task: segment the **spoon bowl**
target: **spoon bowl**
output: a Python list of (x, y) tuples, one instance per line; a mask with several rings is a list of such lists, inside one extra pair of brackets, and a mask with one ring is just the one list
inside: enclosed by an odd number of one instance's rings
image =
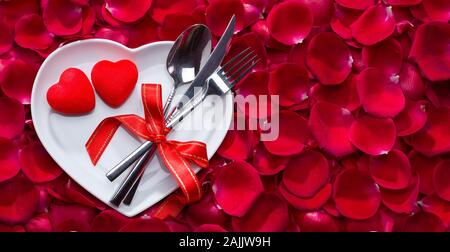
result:
[(209, 28), (201, 24), (197, 24), (190, 27), (180, 34), (169, 52), (166, 63), (166, 67), (168, 72), (174, 81), (173, 87), (165, 104), (164, 113), (166, 114), (169, 107), (176, 92), (180, 86), (192, 82), (199, 71), (208, 58), (208, 57), (211, 52), (211, 38), (212, 36)]

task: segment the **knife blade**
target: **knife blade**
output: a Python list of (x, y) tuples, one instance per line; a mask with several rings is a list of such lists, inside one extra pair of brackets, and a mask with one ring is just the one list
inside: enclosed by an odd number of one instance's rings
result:
[[(235, 15), (233, 15), (230, 20), (223, 34), (210, 56), (189, 87), (185, 92), (183, 96), (189, 100), (194, 97), (195, 91), (200, 89), (204, 84), (209, 77), (220, 65), (226, 53), (233, 35), (236, 21)], [(175, 108), (180, 109), (184, 105), (183, 101), (180, 101)]]

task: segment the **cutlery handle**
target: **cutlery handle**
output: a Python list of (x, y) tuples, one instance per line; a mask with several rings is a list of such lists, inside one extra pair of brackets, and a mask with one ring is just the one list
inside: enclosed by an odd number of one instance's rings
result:
[(148, 141), (147, 141), (142, 144), (129, 155), (109, 171), (106, 176), (111, 181), (113, 181), (118, 177), (130, 166), (150, 149), (153, 144), (152, 142)]
[(163, 110), (164, 115), (168, 115), (168, 111), (175, 95), (175, 90), (176, 92), (175, 86), (176, 85), (174, 85), (171, 90), (164, 106), (164, 112)]
[(138, 179), (142, 174), (145, 170), (145, 164), (150, 156), (148, 151), (137, 161), (136, 166), (140, 169), (134, 169), (128, 174), (127, 179), (123, 181), (120, 185), (118, 189), (110, 201), (113, 205), (117, 206), (121, 205), (120, 204), (127, 195), (129, 191), (133, 186), (134, 184), (138, 182)]
[[(123, 201), (124, 204), (126, 205), (130, 205), (133, 199), (138, 187), (144, 173), (142, 173), (132, 187), (129, 191), (124, 200)], [(153, 156), (156, 150), (155, 146), (148, 151), (149, 155), (149, 157), (150, 158), (146, 159), (146, 162), (138, 163), (136, 163), (134, 167), (138, 168), (136, 169), (141, 169), (141, 168), (146, 166), (146, 164), (150, 161)], [(138, 166), (143, 166), (141, 167), (136, 167)]]

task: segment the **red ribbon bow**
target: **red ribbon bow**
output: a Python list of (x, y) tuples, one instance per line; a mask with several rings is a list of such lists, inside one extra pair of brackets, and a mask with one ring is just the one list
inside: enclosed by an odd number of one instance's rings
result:
[(119, 126), (123, 125), (126, 129), (144, 139), (153, 142), (156, 146), (164, 163), (176, 180), (185, 195), (184, 203), (188, 203), (196, 201), (200, 199), (202, 195), (202, 189), (196, 175), (190, 167), (188, 161), (193, 162), (203, 168), (208, 166), (206, 147), (204, 143), (196, 141), (182, 142), (171, 140), (167, 140), (166, 137), (170, 130), (165, 125), (161, 95), (161, 86), (157, 84), (142, 84), (141, 94), (145, 112), (145, 119), (132, 114), (109, 117), (103, 120), (97, 127), (85, 145), (90, 158), (94, 165), (96, 164), (115, 133)]

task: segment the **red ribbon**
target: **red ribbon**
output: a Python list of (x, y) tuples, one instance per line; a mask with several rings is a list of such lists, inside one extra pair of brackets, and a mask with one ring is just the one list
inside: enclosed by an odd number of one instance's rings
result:
[(141, 94), (145, 112), (145, 119), (132, 114), (109, 117), (103, 120), (97, 127), (85, 145), (90, 158), (94, 165), (96, 164), (112, 138), (119, 126), (123, 125), (126, 129), (144, 139), (153, 142), (156, 146), (164, 163), (174, 177), (183, 192), (184, 196), (181, 203), (189, 203), (194, 202), (200, 199), (202, 195), (202, 189), (196, 175), (190, 167), (188, 161), (193, 162), (203, 168), (208, 166), (206, 147), (204, 143), (196, 141), (183, 142), (167, 140), (166, 137), (170, 130), (165, 125), (161, 95), (161, 86), (157, 84), (142, 84)]

